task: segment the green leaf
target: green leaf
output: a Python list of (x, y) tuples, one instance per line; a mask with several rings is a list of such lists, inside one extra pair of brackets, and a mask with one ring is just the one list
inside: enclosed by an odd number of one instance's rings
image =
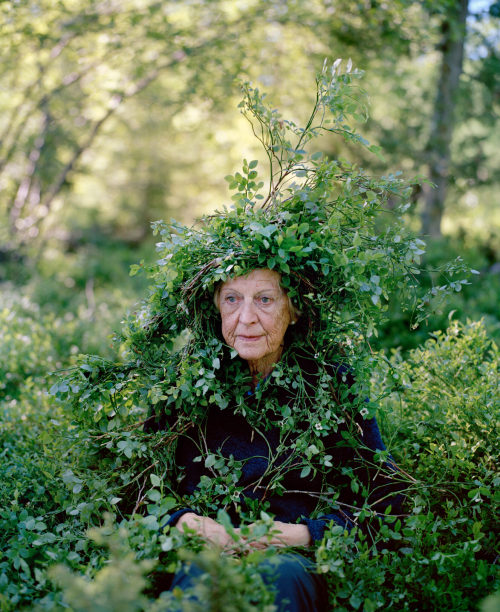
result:
[(147, 493), (147, 497), (152, 501), (156, 503), (160, 501), (162, 497), (160, 492), (156, 489), (150, 489)]
[(217, 459), (215, 455), (213, 454), (209, 454), (205, 459), (205, 460), (204, 464), (206, 468), (208, 468), (212, 467), (216, 463)]
[(300, 478), (304, 478), (308, 476), (310, 474), (311, 470), (311, 466), (307, 465), (308, 466), (303, 467), (300, 474)]
[(160, 478), (155, 474), (151, 474), (150, 477), (151, 483), (153, 486), (154, 487), (160, 487), (162, 482)]

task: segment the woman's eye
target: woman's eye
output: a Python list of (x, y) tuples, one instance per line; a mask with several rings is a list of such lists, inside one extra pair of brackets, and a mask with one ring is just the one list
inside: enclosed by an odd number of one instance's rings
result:
[(231, 296), (226, 296), (225, 300), (227, 301), (225, 302), (232, 304), (236, 303), (236, 298), (237, 297), (229, 295)]
[(263, 296), (260, 299), (261, 303), (266, 304), (272, 303), (271, 302), (271, 298)]

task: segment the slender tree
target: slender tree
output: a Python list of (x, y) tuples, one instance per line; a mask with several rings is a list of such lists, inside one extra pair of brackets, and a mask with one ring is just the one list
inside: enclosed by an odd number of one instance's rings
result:
[(466, 23), (468, 12), (468, 0), (459, 0), (450, 4), (441, 23), (442, 36), (439, 46), (441, 58), (434, 108), (429, 139), (425, 150), (428, 166), (428, 176), (435, 188), (426, 186), (424, 190), (425, 195), (422, 219), (422, 232), (433, 237), (438, 237), (441, 233), (441, 221), (449, 183), (450, 161), (450, 147), (453, 134), (455, 109), (460, 78), (463, 68), (463, 63)]

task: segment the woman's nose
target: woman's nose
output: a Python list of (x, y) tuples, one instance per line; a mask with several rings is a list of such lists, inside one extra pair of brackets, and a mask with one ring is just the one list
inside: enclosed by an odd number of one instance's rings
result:
[(256, 311), (253, 301), (244, 301), (241, 306), (239, 318), (241, 322), (247, 325), (253, 323), (257, 320)]

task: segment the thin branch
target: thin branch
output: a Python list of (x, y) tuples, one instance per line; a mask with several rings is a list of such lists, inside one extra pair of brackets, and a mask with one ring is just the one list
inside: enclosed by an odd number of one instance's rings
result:
[(16, 223), (19, 218), (29, 196), (37, 166), (46, 138), (50, 122), (50, 115), (45, 111), (40, 134), (35, 141), (34, 146), (28, 157), (28, 166), (25, 174), (19, 185), (13, 202), (10, 207), (9, 220), (12, 234), (16, 234)]
[(67, 45), (71, 39), (75, 37), (75, 32), (71, 35), (63, 36), (53, 48), (49, 55), (50, 62), (43, 66), (39, 66), (39, 70), (38, 77), (29, 84), (27, 86), (24, 97), (24, 102), (12, 109), (11, 115), (6, 123), (6, 128), (4, 132), (0, 137), (0, 144), (6, 141), (13, 126), (16, 122), (16, 120), (26, 101), (29, 101), (32, 97), (33, 91), (41, 84), (43, 77), (52, 61), (56, 59)]
[(132, 512), (132, 516), (135, 515), (138, 509), (143, 502), (145, 497), (145, 495), (141, 495), (146, 485), (147, 479), (144, 479), (144, 480), (140, 488), (135, 506)]

